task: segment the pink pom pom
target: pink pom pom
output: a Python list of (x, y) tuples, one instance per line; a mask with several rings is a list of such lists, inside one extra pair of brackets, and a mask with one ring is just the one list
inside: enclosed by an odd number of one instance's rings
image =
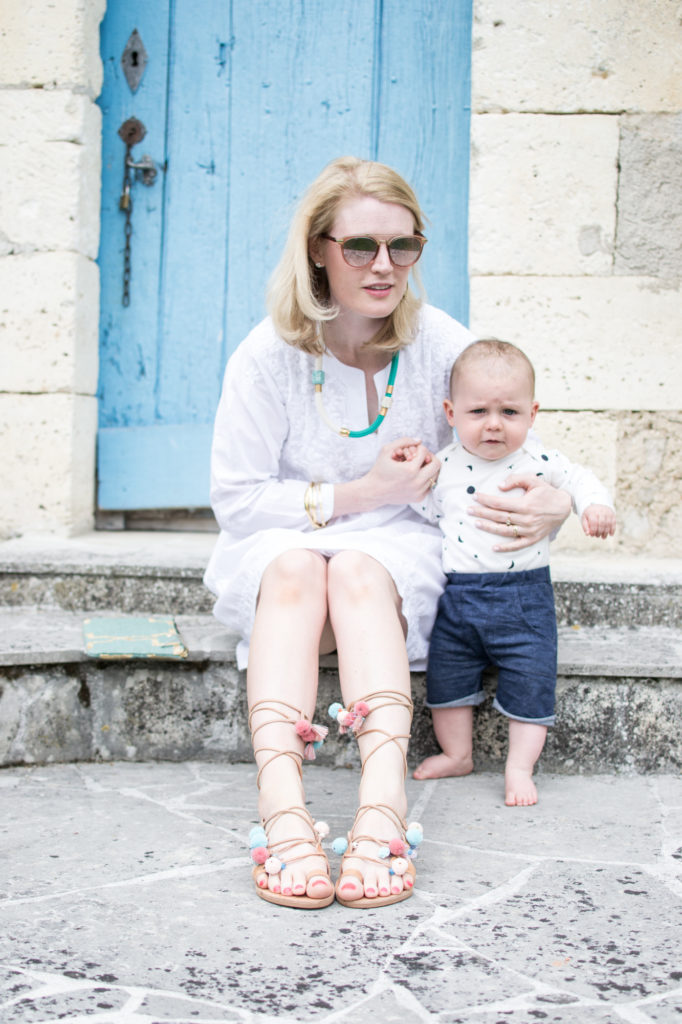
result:
[(311, 723), (306, 722), (306, 721), (302, 719), (297, 721), (295, 726), (295, 730), (298, 736), (305, 742), (312, 742), (317, 738), (315, 732), (314, 728)]
[(366, 702), (359, 700), (354, 705), (354, 710), (358, 716), (365, 717), (369, 714), (370, 709), (368, 704)]
[(268, 858), (269, 854), (267, 849), (263, 847), (255, 847), (251, 852), (251, 857), (255, 864), (264, 864)]
[(395, 838), (390, 840), (389, 845), (389, 850), (391, 855), (399, 857), (402, 857), (407, 847), (401, 839)]

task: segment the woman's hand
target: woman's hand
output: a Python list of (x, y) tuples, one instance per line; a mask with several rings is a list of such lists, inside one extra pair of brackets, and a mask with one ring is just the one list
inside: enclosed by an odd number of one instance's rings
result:
[(335, 489), (334, 515), (340, 515), (371, 511), (385, 505), (402, 505), (422, 501), (435, 481), (440, 468), (440, 462), (418, 439), (403, 437), (387, 444), (382, 447), (372, 468), (360, 479), (344, 484), (336, 484)]
[(504, 491), (521, 488), (526, 492), (520, 496), (508, 495), (503, 497), (478, 493), (474, 496), (479, 506), (468, 509), (469, 514), (477, 518), (476, 526), (488, 532), (496, 534), (505, 539), (503, 543), (495, 544), (494, 551), (516, 551), (536, 543), (560, 527), (571, 512), (571, 498), (567, 492), (556, 488), (534, 475), (509, 476), (499, 489)]

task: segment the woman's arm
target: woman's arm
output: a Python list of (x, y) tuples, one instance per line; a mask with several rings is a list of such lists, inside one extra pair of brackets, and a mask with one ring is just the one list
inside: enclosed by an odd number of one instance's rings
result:
[(509, 477), (500, 487), (500, 491), (523, 487), (525, 494), (521, 496), (497, 496), (477, 493), (474, 499), (478, 504), (467, 511), (476, 518), (476, 527), (500, 536), (501, 542), (493, 547), (498, 551), (514, 551), (527, 547), (559, 529), (571, 512), (571, 496), (565, 491), (554, 487), (532, 474)]
[[(219, 525), (224, 529), (243, 534), (270, 527), (308, 529), (312, 526), (304, 508), (305, 494), (311, 480), (280, 479), (282, 450), (290, 429), (289, 417), (282, 382), (277, 375), (262, 366), (263, 354), (247, 343), (230, 360), (216, 417), (211, 462), (211, 503)], [(342, 483), (329, 482), (324, 485), (324, 518), (371, 511), (385, 505), (404, 505), (423, 497), (437, 471), (426, 448), (417, 439), (405, 437), (383, 446), (373, 467), (357, 479)], [(394, 452), (405, 445), (415, 446), (416, 456), (408, 461), (395, 461)]]

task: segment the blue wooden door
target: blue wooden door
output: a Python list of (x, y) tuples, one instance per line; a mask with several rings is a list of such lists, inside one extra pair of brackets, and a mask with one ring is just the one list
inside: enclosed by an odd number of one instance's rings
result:
[[(210, 436), (225, 360), (264, 312), (264, 287), (281, 251), (293, 203), (329, 159), (348, 153), (380, 160), (394, 166), (414, 185), (429, 219), (429, 243), (420, 266), (430, 301), (466, 321), (468, 312), (467, 251), (471, 0), (201, 0), (110, 0), (102, 27), (103, 197), (102, 204), (98, 504), (108, 510), (204, 507), (208, 505)], [(131, 115), (143, 122), (148, 134), (130, 152), (136, 162), (147, 153), (161, 169), (153, 186), (132, 185), (130, 301), (122, 306), (125, 213), (119, 209), (125, 150), (117, 129)], [(124, 77), (121, 59), (134, 28), (141, 41), (132, 61), (144, 71), (135, 93)]]

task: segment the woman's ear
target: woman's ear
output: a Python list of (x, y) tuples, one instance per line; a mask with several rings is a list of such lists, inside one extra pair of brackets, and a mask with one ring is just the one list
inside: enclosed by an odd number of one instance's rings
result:
[(310, 258), (319, 270), (324, 265), (323, 260), (321, 239), (317, 237), (309, 241), (308, 249)]

